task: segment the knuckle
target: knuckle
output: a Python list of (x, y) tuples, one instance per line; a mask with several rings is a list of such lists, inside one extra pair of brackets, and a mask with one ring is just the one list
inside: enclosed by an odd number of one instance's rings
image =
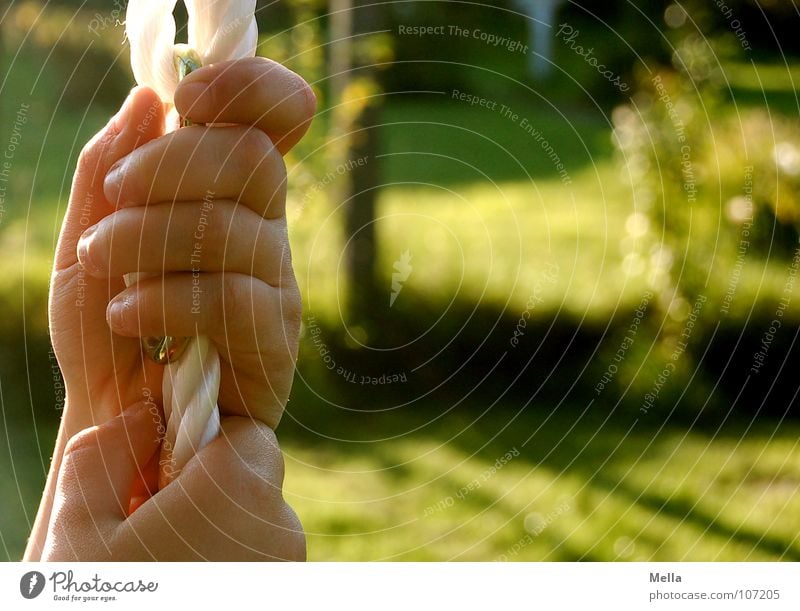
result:
[(118, 233), (117, 218), (106, 217), (97, 223), (92, 232), (91, 238), (85, 242), (85, 246), (88, 257), (95, 263), (100, 262), (108, 263), (110, 258), (110, 245), (112, 238), (109, 234)]
[(257, 128), (251, 126), (242, 136), (239, 147), (246, 180), (243, 191), (251, 195), (254, 201), (263, 202), (267, 194), (275, 194), (270, 197), (283, 197), (286, 187), (286, 166), (281, 155), (269, 137), (264, 132)]
[[(203, 239), (207, 239), (209, 252), (207, 256), (212, 260), (221, 261), (225, 258), (231, 240), (236, 238), (241, 233), (233, 222), (236, 216), (229, 206), (224, 204), (218, 204), (206, 212), (206, 216), (203, 232)], [(198, 212), (198, 224), (203, 222), (202, 212)], [(190, 239), (190, 248), (194, 247)]]
[(293, 286), (286, 286), (281, 289), (283, 319), (286, 327), (286, 332), (287, 340), (294, 342), (299, 336), (302, 317), (302, 301), (298, 287), (294, 284)]
[(147, 219), (139, 208), (123, 208), (100, 220), (96, 226), (95, 231), (89, 244), (91, 250), (97, 249), (114, 255), (127, 254), (127, 248), (132, 236), (139, 240), (138, 231), (144, 224)]
[[(237, 484), (240, 494), (254, 497), (258, 501), (255, 506), (273, 503), (278, 499), (282, 499), (282, 485), (285, 469), (284, 459), (274, 431), (267, 425), (257, 421), (253, 422), (243, 418), (242, 423), (230, 434), (230, 438), (222, 447), (224, 473), (236, 473)], [(257, 439), (257, 444), (252, 443)]]
[(95, 173), (104, 157), (107, 156), (106, 152), (116, 133), (114, 129), (107, 129), (97, 134), (83, 146), (79, 154), (77, 162), (77, 168), (81, 171)]
[(96, 155), (94, 155), (94, 142), (90, 141), (83, 146), (78, 156), (77, 165), (79, 171), (85, 171), (91, 169), (92, 162), (96, 160)]
[(97, 447), (97, 429), (87, 429), (77, 433), (70, 438), (66, 445), (64, 452), (64, 461), (68, 460), (73, 463), (78, 462), (88, 453), (93, 453)]
[(287, 173), (283, 157), (276, 151), (262, 160), (260, 166), (260, 176), (256, 183), (258, 192), (254, 194), (257, 199), (262, 202), (264, 216), (268, 218), (275, 218), (283, 214), (287, 189)]
[(272, 287), (277, 288), (284, 285), (293, 285), (295, 281), (292, 265), (291, 247), (289, 241), (288, 232), (285, 225), (281, 220), (279, 227), (272, 222), (261, 219), (256, 235), (254, 236), (253, 257), (252, 261), (254, 274), (263, 279)]
[(122, 178), (120, 189), (122, 199), (131, 202), (146, 202), (155, 187), (168, 176), (167, 164), (160, 162), (153, 164), (149, 155), (149, 150), (143, 148), (129, 153), (121, 164)]
[(265, 194), (275, 193), (279, 195), (285, 191), (286, 171), (283, 159), (270, 138), (262, 131), (251, 126), (244, 133), (240, 139), (238, 161), (245, 179), (245, 183), (242, 190), (244, 196), (257, 201), (263, 200)]
[(262, 509), (268, 507), (274, 506), (276, 502), (282, 500), (282, 490), (271, 480), (278, 475), (274, 473), (265, 474), (260, 472), (257, 465), (247, 464), (239, 459), (239, 465), (238, 474), (240, 477), (238, 484), (240, 494), (251, 500), (254, 508)]
[(281, 195), (285, 190), (286, 179), (287, 173), (283, 158), (274, 147), (270, 152), (259, 159), (256, 169), (256, 180), (260, 188), (267, 192), (273, 192)]
[(264, 132), (254, 127), (247, 127), (241, 137), (239, 148), (240, 152), (244, 158), (253, 161), (259, 162), (269, 155), (274, 148), (272, 141)]
[(223, 273), (222, 278), (222, 283), (219, 308), (222, 320), (222, 324), (227, 334), (243, 338), (254, 333), (254, 319), (252, 278), (239, 274)]
[[(291, 251), (288, 247), (283, 249), (282, 250), (282, 255), (279, 285), (284, 288), (293, 292), (297, 300), (301, 301), (299, 289), (292, 262), (292, 256)], [(299, 306), (303, 306), (301, 302)]]

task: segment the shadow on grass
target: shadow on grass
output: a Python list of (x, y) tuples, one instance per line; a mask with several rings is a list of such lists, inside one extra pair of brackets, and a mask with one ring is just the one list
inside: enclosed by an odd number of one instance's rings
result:
[(652, 493), (647, 493), (625, 483), (620, 483), (596, 474), (591, 480), (593, 484), (627, 500), (631, 504), (637, 504), (648, 509), (654, 513), (665, 515), (683, 523), (688, 522), (702, 529), (703, 533), (707, 533), (718, 536), (726, 540), (743, 544), (755, 549), (765, 551), (783, 560), (797, 562), (800, 558), (800, 550), (790, 541), (782, 540), (765, 532), (757, 532), (743, 526), (733, 527), (722, 523), (719, 517), (698, 507), (697, 499), (691, 500), (672, 496), (668, 498)]
[[(364, 325), (366, 336), (380, 339), (382, 350), (356, 349), (339, 328), (319, 327), (331, 359), (348, 371), (374, 379), (388, 372), (405, 371), (407, 382), (395, 384), (360, 384), (321, 366), (320, 349), (306, 336), (295, 390), (279, 432), (293, 447), (307, 448), (317, 465), (333, 464), (339, 459), (356, 459), (392, 482), (390, 490), (400, 491), (427, 483), (435, 495), (464, 486), (464, 471), (454, 472), (450, 461), (488, 466), (515, 447), (520, 455), (514, 461), (515, 477), (525, 479), (525, 473), (547, 472), (552, 481), (575, 480), (583, 491), (581, 503), (593, 492), (644, 510), (777, 557), (800, 561), (800, 553), (794, 544), (771, 531), (760, 532), (749, 525), (733, 526), (729, 517), (718, 518), (708, 508), (674, 492), (653, 492), (623, 476), (644, 457), (658, 464), (667, 460), (675, 437), (687, 433), (707, 444), (743, 439), (763, 439), (763, 448), (798, 436), (797, 426), (764, 418), (748, 431), (755, 409), (748, 413), (743, 406), (707, 417), (700, 428), (693, 423), (698, 407), (687, 404), (669, 417), (669, 402), (687, 387), (688, 380), (671, 380), (676, 392), (647, 418), (638, 420), (636, 410), (612, 398), (594, 402), (589, 381), (603, 371), (606, 363), (592, 354), (598, 344), (617, 344), (615, 321), (607, 331), (604, 323), (577, 320), (568, 316), (532, 318), (518, 349), (509, 351), (508, 340), (519, 318), (491, 307), (455, 304), (440, 327), (429, 323), (439, 315), (435, 306), (416, 303), (410, 311), (397, 310), (393, 322), (377, 319)], [(0, 534), (7, 558), (18, 558), (26, 535), (25, 512), (32, 517), (44, 480), (44, 471), (59, 415), (53, 408), (54, 388), (46, 338), (29, 340), (27, 364), (12, 359), (18, 337), (0, 355), (0, 374), (4, 387), (4, 420), (8, 429), (0, 454), (4, 474)], [(496, 490), (488, 488), (472, 491), (463, 505), (467, 520), (489, 510), (506, 524), (519, 519), (519, 496), (512, 502)], [(609, 559), (607, 552), (579, 545), (557, 527), (542, 533), (540, 541), (552, 542), (553, 556), (562, 559)], [(445, 449), (444, 460), (425, 462), (425, 472), (397, 447), (399, 440), (426, 453), (430, 447)], [(720, 333), (714, 341), (740, 341), (734, 330)], [(738, 471), (729, 470), (723, 475), (735, 484)], [(358, 526), (341, 519), (348, 532), (358, 532)], [(732, 354), (721, 345), (718, 349), (723, 358)], [(409, 343), (403, 350), (386, 349)], [(787, 391), (795, 382), (785, 378)], [(748, 346), (740, 348), (749, 358)]]
[[(364, 457), (399, 489), (421, 479), (436, 483), (436, 490), (457, 490), (465, 483), (446, 460), (438, 473), (421, 473), (393, 448), (396, 441), (419, 440), (420, 448), (443, 447), (456, 451), (456, 461), (473, 460), (489, 465), (514, 447), (520, 451), (517, 469), (549, 472), (554, 482), (563, 477), (581, 481), (582, 496), (598, 494), (611, 503), (603, 512), (614, 514), (614, 506), (633, 507), (661, 520), (680, 524), (683, 533), (703, 533), (716, 542), (723, 540), (773, 557), (797, 561), (800, 555), (795, 543), (771, 528), (761, 531), (751, 522), (738, 525), (724, 510), (739, 506), (743, 498), (735, 495), (715, 516), (715, 495), (730, 488), (722, 481), (691, 498), (679, 487), (686, 484), (692, 489), (709, 474), (692, 466), (706, 454), (697, 445), (720, 453), (741, 440), (760, 440), (756, 445), (766, 450), (776, 441), (782, 444), (800, 434), (796, 423), (783, 421), (797, 387), (797, 381), (775, 369), (763, 376), (772, 388), (747, 389), (736, 401), (735, 393), (760, 337), (756, 331), (743, 334), (741, 328), (698, 329), (688, 358), (696, 359), (711, 371), (709, 378), (674, 376), (653, 409), (642, 418), (638, 393), (631, 402), (618, 387), (598, 401), (589, 380), (596, 380), (607, 364), (594, 353), (598, 344), (619, 345), (618, 325), (578, 320), (568, 316), (532, 318), (524, 337), (525, 345), (511, 352), (506, 341), (518, 320), (497, 309), (457, 303), (447, 314), (447, 328), (428, 327), (437, 312), (417, 306), (409, 317), (397, 312), (392, 323), (378, 319), (362, 323), (366, 339), (380, 337), (380, 347), (355, 348), (341, 329), (319, 327), (328, 359), (346, 372), (373, 379), (389, 372), (408, 371), (408, 383), (366, 385), (320, 366), (320, 348), (306, 337), (295, 393), (280, 432), (295, 443), (320, 450), (331, 456)], [(470, 515), (478, 515), (488, 507), (510, 520), (520, 512), (519, 506), (508, 506), (495, 494), (482, 489), (468, 498)], [(609, 560), (608, 552), (582, 547), (555, 531), (542, 534), (556, 542), (558, 558)], [(775, 363), (792, 362), (792, 332), (773, 346)], [(672, 490), (664, 491), (662, 484), (675, 468), (695, 471)], [(724, 478), (737, 486), (749, 473), (742, 466), (725, 469)], [(752, 467), (756, 456), (753, 444), (739, 449), (738, 459)], [(631, 471), (650, 480), (637, 485), (626, 475)], [(723, 379), (716, 390), (706, 379)], [(415, 338), (410, 348), (391, 350)], [(766, 396), (771, 406), (758, 412)], [(650, 381), (652, 370), (645, 370), (646, 383)], [(712, 397), (706, 405), (696, 398)], [(678, 457), (679, 467), (669, 462)]]

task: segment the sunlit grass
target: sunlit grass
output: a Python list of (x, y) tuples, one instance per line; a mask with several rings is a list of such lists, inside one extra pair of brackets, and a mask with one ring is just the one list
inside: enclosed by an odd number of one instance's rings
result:
[[(407, 250), (412, 256), (413, 272), (406, 285), (433, 302), (446, 303), (456, 298), (510, 309), (514, 312), (523, 311), (533, 292), (544, 298), (537, 308), (538, 312), (562, 312), (592, 320), (606, 320), (617, 312), (633, 310), (650, 286), (644, 273), (629, 273), (623, 265), (622, 240), (627, 237), (626, 220), (635, 211), (628, 191), (610, 160), (582, 171), (568, 189), (557, 179), (466, 184), (445, 188), (434, 186), (386, 187), (379, 199), (377, 226), (379, 250), (376, 268), (388, 295), (394, 263)], [(342, 213), (321, 198), (302, 205), (290, 202), (290, 231), (296, 268), (307, 310), (336, 324), (345, 302)], [(742, 269), (734, 270), (737, 245), (726, 227), (718, 238), (720, 218), (713, 206), (698, 206), (693, 219), (692, 248), (703, 252), (699, 259), (714, 268), (703, 270), (698, 283), (710, 280), (703, 293), (718, 304), (730, 287), (734, 271), (742, 276), (736, 282), (728, 318), (741, 321), (764, 305), (777, 303), (787, 278), (787, 262), (777, 259), (766, 260), (750, 255)], [(786, 315), (800, 320), (800, 304), (791, 303)], [(559, 271), (550, 279), (544, 278), (555, 264)]]
[(792, 60), (787, 58), (786, 63), (771, 63), (773, 64), (742, 62), (725, 62), (723, 69), (724, 75), (732, 87), (751, 90), (779, 92), (792, 91), (800, 85), (800, 69)]
[[(454, 418), (426, 427), (424, 434), (335, 451), (333, 446), (318, 449), (289, 438), (283, 445), (287, 458), (286, 496), (301, 516), (309, 537), (309, 557), (319, 560), (576, 560), (759, 560), (800, 558), (800, 509), (797, 428), (765, 429), (740, 441), (738, 429), (716, 437), (702, 432), (634, 430), (626, 437), (625, 428), (596, 428), (597, 423), (583, 422), (566, 435), (571, 423), (558, 416), (525, 446), (524, 441), (545, 416), (526, 413), (485, 449), (482, 442), (457, 439), (462, 434), (469, 438), (477, 427), (494, 430), (503, 426), (508, 412), (474, 424)], [(521, 453), (486, 479), (496, 460), (514, 447)], [(482, 485), (465, 493), (464, 488), (477, 480)]]
[[(525, 412), (500, 434), (515, 412), (501, 410), (475, 422), (463, 415), (424, 425), (422, 432), (406, 437), (403, 427), (389, 417), (373, 428), (374, 443), (358, 444), (310, 439), (287, 430), (280, 433), (287, 464), (285, 495), (298, 512), (308, 535), (309, 557), (313, 560), (659, 560), (751, 560), (800, 559), (800, 501), (800, 455), (798, 426), (761, 425), (745, 437), (739, 425), (718, 435), (708, 432), (668, 429), (656, 435), (654, 430), (611, 426), (599, 427), (596, 421), (580, 420), (574, 429), (570, 415), (555, 415), (526, 445), (525, 440), (547, 419), (547, 412)], [(41, 488), (53, 428), (40, 429), (42, 460), (30, 419), (11, 418), (0, 456), (0, 481), (4, 508), (0, 515), (1, 552), (11, 560), (20, 556), (31, 520)], [(514, 449), (520, 453), (492, 473), (496, 460)]]

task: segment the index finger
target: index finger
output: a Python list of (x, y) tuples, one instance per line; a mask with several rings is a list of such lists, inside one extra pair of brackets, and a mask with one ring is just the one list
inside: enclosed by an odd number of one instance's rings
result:
[(312, 121), (316, 108), (316, 98), (310, 86), (300, 76), (276, 62), (263, 58), (256, 57), (218, 63), (201, 68), (189, 74), (180, 84), (175, 94), (175, 106), (182, 116), (196, 123), (231, 123), (255, 126), (267, 134), (281, 153), (286, 153), (302, 138)]

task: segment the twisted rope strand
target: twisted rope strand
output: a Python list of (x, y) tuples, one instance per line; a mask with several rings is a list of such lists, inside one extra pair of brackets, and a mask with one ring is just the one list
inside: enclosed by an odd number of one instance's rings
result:
[(159, 476), (159, 488), (163, 488), (176, 478), (191, 457), (216, 437), (220, 430), (220, 417), (217, 403), (220, 383), (220, 363), (217, 351), (206, 336), (197, 336), (191, 340), (180, 358), (166, 366), (162, 385), (164, 411), (167, 422), (165, 437), (162, 441)]
[[(220, 424), (218, 401), (220, 378), (220, 365), (218, 352), (207, 337), (197, 336), (193, 338), (142, 338), (143, 348), (152, 360), (166, 365), (162, 385), (163, 407), (166, 422), (165, 433), (162, 443), (159, 464), (159, 488), (163, 488), (174, 480), (192, 457), (219, 434)], [(175, 67), (180, 82), (187, 74), (201, 67), (201, 60), (195, 51), (186, 45), (175, 45)], [(128, 274), (125, 278), (126, 284), (134, 284), (143, 274)], [(184, 127), (192, 123), (181, 116), (180, 127)]]

